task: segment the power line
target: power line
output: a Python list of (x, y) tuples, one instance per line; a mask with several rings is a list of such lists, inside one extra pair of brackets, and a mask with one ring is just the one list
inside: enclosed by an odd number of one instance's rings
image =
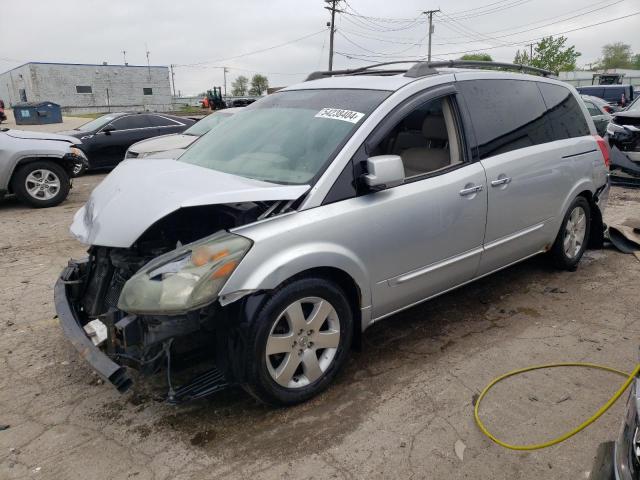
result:
[[(518, 41), (504, 45), (489, 47), (460, 51), (444, 52), (438, 53), (439, 56), (450, 55), (454, 55), (477, 52), (487, 50), (512, 46), (520, 45), (531, 42), (537, 41), (549, 36), (556, 36), (602, 25), (639, 15), (640, 11), (639, 11), (618, 17), (579, 27), (539, 37)], [(381, 57), (378, 55), (372, 55), (356, 54), (341, 52), (337, 52), (335, 53), (347, 58), (368, 57)], [(424, 60), (426, 57), (413, 56), (414, 59), (419, 60)]]
[[(573, 19), (607, 8), (625, 1), (626, 0), (618, 0), (604, 6), (597, 8), (578, 14), (562, 19), (558, 20), (535, 27), (507, 34), (489, 37), (495, 40), (499, 39), (509, 37), (523, 33), (538, 30), (542, 28), (567, 21)], [(441, 43), (435, 45), (450, 45), (466, 43), (468, 42), (452, 42), (450, 43)], [(491, 32), (488, 34), (482, 34), (485, 35), (489, 35), (493, 33), (499, 33), (497, 32)], [(535, 22), (528, 25), (531, 25), (533, 25), (541, 22)], [(527, 25), (523, 25), (515, 28), (519, 28)]]
[(326, 28), (321, 30), (298, 38), (283, 43), (261, 49), (245, 53), (230, 57), (219, 59), (188, 64), (180, 64), (174, 66), (178, 67), (188, 67), (202, 65), (212, 63), (216, 63), (240, 58), (275, 49), (300, 41), (326, 32)]
[(495, 5), (512, 1), (513, 0), (500, 0), (495, 2), (483, 5), (483, 6), (471, 8), (471, 9), (462, 10), (453, 12), (451, 12), (451, 15), (465, 14), (469, 12), (478, 10), (486, 8)]
[(507, 4), (497, 7), (485, 10), (474, 12), (464, 15), (460, 15), (454, 16), (456, 20), (474, 19), (480, 16), (496, 13), (528, 3), (532, 0), (512, 0), (512, 3)]

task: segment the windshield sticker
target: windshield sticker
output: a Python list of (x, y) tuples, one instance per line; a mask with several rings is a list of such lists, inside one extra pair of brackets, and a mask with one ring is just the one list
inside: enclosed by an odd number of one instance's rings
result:
[(324, 108), (314, 116), (317, 118), (322, 118), (335, 119), (349, 122), (354, 124), (358, 123), (360, 119), (364, 117), (364, 113), (353, 111), (334, 108)]

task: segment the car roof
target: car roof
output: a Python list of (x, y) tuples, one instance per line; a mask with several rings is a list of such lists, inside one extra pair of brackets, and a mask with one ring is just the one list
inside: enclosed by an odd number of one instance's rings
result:
[(599, 97), (594, 96), (590, 95), (581, 95), (581, 96), (583, 99), (591, 101), (595, 103), (603, 104), (607, 104), (609, 103)]
[(392, 70), (387, 73), (382, 70), (356, 74), (329, 76), (322, 78), (310, 80), (289, 86), (279, 91), (318, 89), (353, 89), (374, 90), (395, 91), (414, 81), (427, 78), (434, 79), (434, 83), (441, 83), (437, 80), (446, 74), (469, 73), (476, 77), (486, 76), (487, 79), (510, 78), (531, 80), (566, 85), (556, 79), (516, 72), (502, 71), (491, 69), (438, 67), (433, 74), (418, 76), (408, 76), (402, 71)]

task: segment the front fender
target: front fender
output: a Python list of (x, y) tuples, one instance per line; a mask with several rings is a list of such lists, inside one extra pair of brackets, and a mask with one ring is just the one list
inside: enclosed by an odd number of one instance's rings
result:
[(259, 244), (255, 244), (241, 262), (220, 292), (221, 298), (242, 291), (247, 292), (274, 289), (290, 278), (307, 270), (320, 267), (331, 267), (341, 270), (350, 276), (359, 287), (361, 294), (361, 309), (371, 306), (371, 291), (368, 272), (366, 266), (354, 252), (340, 245), (326, 242), (311, 242), (279, 249), (275, 254), (271, 251), (267, 252), (265, 248), (260, 248)]

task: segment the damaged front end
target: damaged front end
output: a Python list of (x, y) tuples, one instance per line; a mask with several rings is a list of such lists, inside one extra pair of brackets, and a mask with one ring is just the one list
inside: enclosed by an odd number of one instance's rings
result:
[(636, 111), (622, 111), (613, 116), (612, 120), (607, 127), (607, 136), (612, 152), (611, 162), (612, 178), (614, 184), (618, 184), (626, 186), (640, 186), (640, 113)]
[[(79, 261), (71, 260), (55, 285), (55, 304), (64, 333), (84, 358), (103, 379), (111, 383), (122, 393), (133, 384), (126, 367), (148, 374), (156, 373), (173, 356), (202, 352), (215, 360), (216, 337), (226, 313), (218, 300), (218, 294), (252, 244), (248, 238), (229, 233), (229, 229), (280, 213), (289, 208), (292, 202), (277, 201), (195, 207), (178, 210), (152, 226), (129, 248), (90, 246), (88, 258)], [(216, 373), (218, 383), (224, 379)]]

